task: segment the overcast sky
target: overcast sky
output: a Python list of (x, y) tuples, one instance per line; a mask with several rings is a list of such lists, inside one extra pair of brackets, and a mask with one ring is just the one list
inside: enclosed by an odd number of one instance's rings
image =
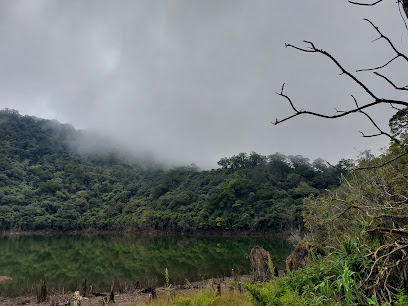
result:
[[(301, 154), (312, 159), (319, 157), (335, 162), (342, 158), (352, 158), (365, 149), (377, 150), (389, 143), (386, 138), (362, 139), (358, 131), (375, 132), (367, 119), (360, 115), (335, 121), (306, 117), (299, 117), (275, 127), (270, 122), (293, 113), (287, 102), (275, 94), (285, 81), (287, 93), (298, 107), (330, 114), (354, 106), (349, 94), (354, 94), (361, 104), (371, 102), (365, 93), (344, 76), (339, 76), (339, 69), (324, 56), (284, 48), (285, 41), (301, 46), (304, 39), (314, 41), (316, 46), (330, 52), (350, 71), (382, 64), (395, 56), (384, 41), (370, 42), (378, 36), (363, 18), (369, 18), (394, 40), (397, 49), (407, 50), (407, 35), (395, 1), (387, 1), (375, 7), (357, 7), (344, 0), (246, 0), (169, 0), (165, 1), (71, 0), (30, 1), (22, 0), (0, 0), (0, 108), (14, 108), (24, 114), (71, 123), (74, 127), (104, 134), (114, 138), (135, 153), (150, 152), (160, 160), (181, 164), (195, 163), (203, 169), (216, 167), (219, 158), (254, 151), (265, 155), (277, 152), (289, 155)], [(380, 96), (389, 96), (406, 99), (402, 94), (396, 96), (388, 84), (366, 73), (357, 73)], [(402, 62), (396, 62), (384, 71), (401, 85), (407, 64)], [(379, 107), (369, 112), (386, 129), (387, 122), (393, 111)]]

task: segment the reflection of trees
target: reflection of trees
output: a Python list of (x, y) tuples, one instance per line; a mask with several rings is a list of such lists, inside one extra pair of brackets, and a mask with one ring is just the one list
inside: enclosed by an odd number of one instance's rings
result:
[(157, 278), (160, 284), (164, 282), (164, 273), (165, 267), (169, 269), (171, 281), (182, 282), (186, 278), (192, 281), (200, 279), (200, 274), (209, 277), (220, 276), (224, 273), (228, 275), (233, 267), (236, 271), (246, 272), (249, 268), (249, 263), (246, 257), (254, 245), (262, 245), (270, 251), (277, 264), (282, 263), (292, 248), (287, 242), (279, 239), (261, 238), (188, 237), (171, 236), (161, 237), (142, 237), (110, 235), (84, 236), (79, 234), (69, 236), (25, 236), (0, 239), (0, 247), (3, 251), (0, 257), (0, 274), (13, 276), (14, 281), (8, 284), (8, 292), (21, 293), (21, 286), (27, 291), (33, 284), (37, 285), (42, 278), (48, 281), (50, 287), (63, 287), (67, 290), (77, 288), (85, 278), (100, 290), (108, 289), (112, 280), (118, 280), (128, 282), (138, 280), (142, 283), (153, 277)]

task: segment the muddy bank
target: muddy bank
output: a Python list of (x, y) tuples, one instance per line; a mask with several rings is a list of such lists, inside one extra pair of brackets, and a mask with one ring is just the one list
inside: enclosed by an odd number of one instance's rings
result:
[[(251, 275), (240, 275), (238, 276), (219, 278), (214, 278), (197, 282), (187, 282), (181, 285), (174, 287), (171, 284), (169, 289), (164, 287), (136, 289), (125, 292), (114, 291), (113, 294), (115, 305), (126, 306), (137, 304), (145, 304), (152, 300), (152, 289), (154, 289), (157, 300), (167, 296), (169, 292), (174, 292), (179, 295), (196, 292), (204, 288), (208, 288), (216, 291), (220, 290), (222, 294), (234, 290), (239, 290), (241, 285), (251, 279)], [(45, 302), (38, 302), (38, 298), (34, 295), (28, 296), (23, 296), (12, 298), (8, 298), (0, 297), (0, 305), (6, 306), (25, 305), (39, 305), (43, 306), (56, 305), (65, 305), (70, 299), (72, 300), (73, 294), (51, 292), (47, 297)], [(100, 293), (88, 293), (85, 297), (81, 297), (81, 305), (97, 305), (109, 301), (112, 292), (102, 292)]]

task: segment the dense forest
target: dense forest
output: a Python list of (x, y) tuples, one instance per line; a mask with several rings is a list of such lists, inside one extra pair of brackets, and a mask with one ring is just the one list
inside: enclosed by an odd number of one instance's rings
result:
[[(318, 195), (338, 185), (341, 170), (327, 166), (323, 160), (318, 159), (311, 163), (302, 156), (287, 156), (277, 153), (267, 156), (254, 153), (242, 153), (219, 161), (220, 168), (202, 172), (196, 165), (168, 168), (160, 167), (151, 163), (133, 162), (109, 151), (84, 155), (77, 152), (75, 143), (84, 133), (69, 125), (30, 116), (22, 116), (15, 110), (5, 109), (0, 112), (0, 230), (55, 230), (59, 231), (96, 229), (101, 230), (154, 230), (178, 232), (201, 231), (279, 231), (302, 226), (302, 198), (312, 194)], [(349, 161), (342, 160), (338, 165), (340, 169), (347, 165)]]

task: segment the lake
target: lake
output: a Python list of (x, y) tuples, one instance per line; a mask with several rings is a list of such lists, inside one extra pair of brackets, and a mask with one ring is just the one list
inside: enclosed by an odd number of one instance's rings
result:
[(207, 278), (231, 275), (231, 268), (237, 273), (243, 274), (248, 272), (250, 267), (248, 256), (252, 247), (260, 245), (270, 252), (274, 265), (283, 270), (285, 266), (284, 261), (292, 249), (291, 243), (284, 239), (267, 237), (235, 237), (157, 236), (143, 236), (112, 234), (82, 235), (38, 235), (0, 236), (0, 276), (12, 276), (12, 281), (0, 284), (0, 296), (13, 296), (31, 294), (37, 291), (41, 281), (45, 279), (48, 289), (68, 292), (79, 289), (84, 279), (98, 291), (108, 291), (112, 281), (115, 281), (115, 287), (133, 284), (137, 281), (143, 286), (150, 282), (155, 281), (161, 287), (165, 282), (165, 268), (169, 271), (170, 282), (180, 284), (186, 280), (195, 281)]

